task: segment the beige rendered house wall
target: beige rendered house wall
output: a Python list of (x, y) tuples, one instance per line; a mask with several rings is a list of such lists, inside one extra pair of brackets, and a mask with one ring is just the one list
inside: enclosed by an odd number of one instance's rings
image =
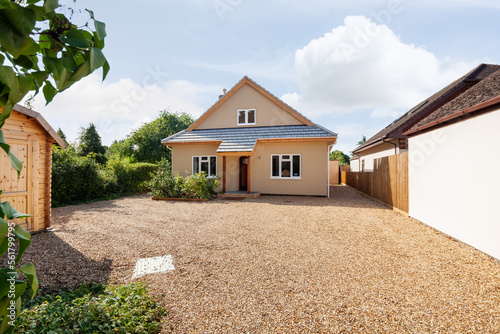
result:
[[(172, 170), (174, 173), (176, 172), (183, 176), (187, 176), (192, 174), (192, 160), (193, 156), (216, 156), (219, 143), (210, 143), (206, 144), (173, 144), (168, 146), (172, 146)], [(217, 157), (217, 175), (222, 176), (222, 157)]]
[[(237, 91), (224, 103), (207, 118), (196, 127), (196, 129), (206, 129), (227, 128), (248, 127), (269, 126), (292, 125), (301, 125), (303, 123), (286, 111), (265, 97), (252, 87), (248, 85), (244, 85)], [(256, 109), (256, 125), (237, 126), (237, 111), (243, 109)]]
[[(323, 196), (328, 196), (328, 148), (326, 142), (278, 142), (274, 143), (258, 143), (254, 152), (250, 159), (250, 191), (270, 194), (308, 195)], [(190, 175), (192, 171), (192, 156), (215, 156), (219, 144), (172, 144), (172, 170), (184, 176)], [(271, 158), (272, 154), (301, 154), (301, 179), (271, 179)], [(226, 159), (226, 191), (239, 191), (239, 157), (229, 155)], [(223, 165), (223, 156), (217, 156), (217, 174), (222, 185)]]
[[(251, 192), (259, 192), (267, 194), (310, 195), (328, 196), (328, 148), (326, 142), (291, 142), (281, 143), (277, 142), (275, 143), (257, 143), (254, 155), (250, 158), (251, 188)], [(271, 179), (271, 154), (301, 154), (301, 179)]]

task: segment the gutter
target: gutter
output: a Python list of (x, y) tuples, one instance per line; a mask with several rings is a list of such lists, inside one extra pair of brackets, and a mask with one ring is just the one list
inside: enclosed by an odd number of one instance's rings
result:
[(408, 131), (402, 134), (408, 136), (413, 135), (418, 133), (443, 124), (449, 122), (458, 121), (462, 117), (467, 116), (471, 116), (471, 114), (494, 106), (500, 103), (500, 96), (491, 99), (460, 111), (432, 122), (419, 127), (413, 130)]
[(394, 143), (386, 141), (386, 138), (388, 137), (383, 137), (382, 140), (382, 142), (394, 145), (395, 151), (396, 156), (397, 154), (397, 145)]

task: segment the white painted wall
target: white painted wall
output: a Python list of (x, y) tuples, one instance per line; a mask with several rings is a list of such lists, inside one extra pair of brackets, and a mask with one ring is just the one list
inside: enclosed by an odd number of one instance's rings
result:
[(409, 143), (409, 215), (413, 217), (500, 260), (500, 143), (500, 110), (499, 110), (410, 138)]
[(358, 159), (352, 159), (354, 160), (350, 160), (350, 171), (353, 172), (357, 172), (361, 171), (360, 166), (360, 160)]
[[(373, 148), (360, 153), (359, 166), (359, 171), (362, 171), (363, 160), (364, 162), (364, 171), (368, 172), (372, 172), (374, 167), (374, 160), (380, 158), (397, 154), (399, 154), (399, 147), (395, 149), (394, 145), (386, 143), (384, 143)], [(398, 144), (398, 141), (394, 141), (394, 143)]]

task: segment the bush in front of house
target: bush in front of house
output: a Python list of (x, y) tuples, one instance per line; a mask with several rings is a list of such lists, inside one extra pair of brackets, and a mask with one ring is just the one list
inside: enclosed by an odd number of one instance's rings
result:
[(148, 293), (147, 288), (142, 282), (114, 288), (98, 284), (84, 285), (77, 289), (61, 292), (36, 298), (34, 305), (28, 307), (23, 310), (17, 320), (17, 331), (24, 333), (118, 333), (158, 333), (161, 327), (160, 320), (166, 313), (165, 309), (152, 297)]
[(152, 177), (150, 181), (146, 183), (146, 186), (152, 196), (160, 198), (175, 198), (198, 199), (209, 199), (215, 194), (215, 190), (219, 185), (218, 178), (208, 177), (206, 173), (199, 173), (185, 177), (180, 176), (178, 173), (172, 173), (170, 161), (162, 160), (158, 166), (158, 170), (152, 174)]
[(146, 191), (145, 182), (149, 180), (152, 173), (159, 167), (155, 164), (147, 163), (131, 163), (128, 159), (114, 160), (110, 160), (106, 166), (99, 164), (91, 154), (87, 156), (81, 156), (71, 144), (65, 150), (55, 146), (53, 148), (52, 185), (52, 204), (54, 207), (85, 202), (92, 200), (105, 199), (115, 196), (126, 195), (139, 192)]

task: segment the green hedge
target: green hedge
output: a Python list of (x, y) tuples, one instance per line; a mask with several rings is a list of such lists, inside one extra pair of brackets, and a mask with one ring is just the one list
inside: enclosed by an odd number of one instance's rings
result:
[(85, 285), (75, 290), (61, 291), (57, 294), (48, 295), (36, 298), (34, 305), (26, 307), (17, 319), (17, 331), (24, 333), (145, 333), (158, 333), (161, 327), (160, 320), (166, 313), (164, 308), (148, 294), (146, 286), (141, 283), (113, 288), (97, 284)]
[(103, 199), (118, 195), (123, 195), (145, 191), (145, 182), (151, 178), (151, 173), (157, 170), (157, 165), (148, 163), (131, 163), (127, 160), (116, 160), (108, 162), (108, 166), (103, 166), (90, 156), (79, 156), (71, 145), (64, 149), (54, 146), (53, 151), (52, 184), (52, 204), (54, 207), (85, 202), (92, 200)]

